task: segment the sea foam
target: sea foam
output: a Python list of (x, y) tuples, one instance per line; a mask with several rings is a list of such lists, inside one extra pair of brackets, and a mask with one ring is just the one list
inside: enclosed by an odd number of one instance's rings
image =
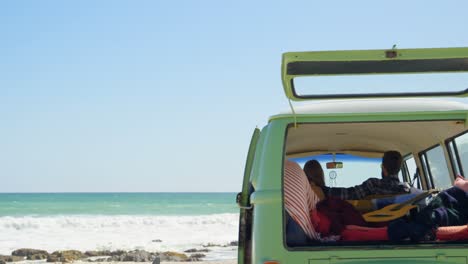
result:
[[(141, 249), (149, 251), (181, 251), (191, 248), (199, 248), (204, 244), (211, 243), (224, 245), (237, 239), (238, 227), (238, 214), (215, 214), (213, 215), (187, 216), (132, 216), (126, 215), (112, 216), (104, 215), (100, 216), (92, 215), (42, 216), (38, 217), (30, 216), (13, 217), (9, 216), (0, 217), (0, 254), (10, 254), (14, 250), (20, 248), (32, 248), (43, 249), (51, 252), (57, 250), (75, 249), (83, 251), (90, 250), (128, 250)], [(215, 249), (212, 254), (217, 259), (235, 257), (235, 252), (220, 248), (217, 253)], [(154, 242), (161, 239), (163, 242)]]

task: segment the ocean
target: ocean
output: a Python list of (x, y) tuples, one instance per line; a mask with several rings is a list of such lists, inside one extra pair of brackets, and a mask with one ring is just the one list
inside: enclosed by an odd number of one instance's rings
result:
[(238, 209), (235, 203), (235, 193), (0, 193), (0, 254), (7, 255), (17, 248), (35, 248), (49, 251), (73, 249), (84, 251), (89, 250), (129, 250), (140, 249), (150, 251), (175, 251), (180, 252), (192, 248), (203, 248), (203, 245), (216, 244), (221, 246), (211, 247), (205, 260), (234, 259), (237, 255), (237, 247), (225, 247), (231, 242), (237, 240), (238, 224)]

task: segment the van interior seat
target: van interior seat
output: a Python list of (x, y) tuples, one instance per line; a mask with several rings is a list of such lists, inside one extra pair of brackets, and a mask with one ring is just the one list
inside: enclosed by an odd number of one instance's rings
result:
[[(363, 242), (370, 241), (388, 241), (387, 228), (386, 226), (382, 227), (367, 227), (351, 225), (347, 225), (345, 229), (341, 234), (341, 241), (359, 241)], [(453, 241), (468, 240), (468, 223), (467, 225), (455, 226), (446, 226), (438, 227), (435, 234), (437, 241)], [(352, 205), (361, 203), (361, 207), (364, 200), (355, 200), (353, 201), (349, 201)], [(439, 190), (443, 192), (443, 189)]]

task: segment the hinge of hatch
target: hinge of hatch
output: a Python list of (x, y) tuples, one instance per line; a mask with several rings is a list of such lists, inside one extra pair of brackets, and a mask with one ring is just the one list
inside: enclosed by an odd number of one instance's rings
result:
[(249, 210), (253, 208), (253, 207), (248, 200), (247, 206), (243, 206), (241, 201), (242, 199), (242, 192), (239, 192), (236, 197), (236, 202), (239, 208), (242, 209)]
[(291, 99), (288, 99), (289, 104), (293, 115), (294, 121), (294, 128), (297, 128), (297, 116), (292, 104)]

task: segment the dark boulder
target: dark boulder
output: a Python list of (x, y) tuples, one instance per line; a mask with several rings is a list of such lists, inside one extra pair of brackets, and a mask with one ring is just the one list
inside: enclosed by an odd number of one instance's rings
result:
[(40, 253), (36, 254), (30, 255), (27, 256), (27, 260), (40, 260), (47, 259), (49, 255), (48, 253), (44, 254), (45, 253)]
[(211, 251), (210, 250), (205, 248), (206, 249), (197, 249), (194, 248), (186, 250), (183, 252), (187, 253), (205, 252), (204, 253)]
[(49, 255), (46, 261), (49, 262), (59, 262), (60, 260), (60, 258), (56, 255)]
[(201, 246), (203, 247), (221, 247), (221, 245), (220, 244), (209, 243), (207, 244)]
[(56, 261), (63, 262), (72, 262), (86, 257), (81, 251), (75, 250), (66, 250), (62, 251), (56, 251), (49, 255), (47, 259), (47, 262), (58, 262)]
[(44, 250), (32, 249), (26, 248), (22, 248), (14, 251), (12, 253), (13, 256), (17, 256), (28, 257), (34, 255), (48, 255), (48, 252)]
[(189, 258), (189, 261), (201, 261), (202, 259), (202, 258), (206, 257), (206, 255), (201, 253), (194, 253), (196, 254), (191, 254)]
[(122, 250), (118, 250), (110, 252), (110, 256), (119, 256), (125, 254), (126, 252)]
[(126, 262), (150, 262), (154, 260), (155, 256), (154, 254), (143, 250), (135, 250), (133, 251), (126, 252), (122, 251), (120, 252), (124, 252), (119, 255), (118, 253), (117, 255), (117, 251), (114, 251), (110, 258), (109, 257), (108, 261), (113, 261), (113, 262), (117, 261)]
[(185, 261), (189, 261), (189, 257), (186, 254), (168, 251), (168, 252), (159, 253), (158, 252), (157, 257), (159, 257), (161, 262), (176, 262)]
[(108, 250), (103, 250), (105, 251), (87, 251), (83, 254), (88, 257), (105, 256), (111, 256), (112, 254), (112, 252)]

